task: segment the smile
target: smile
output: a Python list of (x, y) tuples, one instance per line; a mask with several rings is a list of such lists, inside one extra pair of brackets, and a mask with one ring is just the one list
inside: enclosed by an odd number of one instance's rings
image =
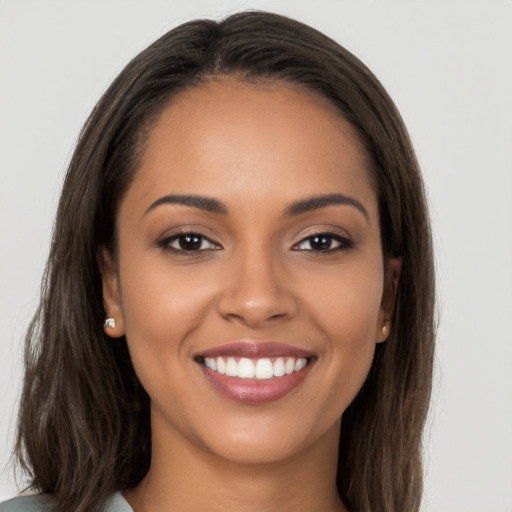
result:
[(252, 379), (263, 380), (270, 379), (274, 377), (282, 377), (293, 373), (299, 371), (307, 365), (307, 358), (278, 357), (273, 360), (270, 358), (262, 358), (254, 360), (247, 358), (233, 358), (235, 357), (224, 358), (220, 356), (216, 358), (208, 357), (204, 359), (204, 365), (208, 368), (218, 373), (232, 377), (238, 377), (242, 379)]
[(214, 348), (206, 351), (194, 358), (212, 386), (223, 395), (229, 399), (245, 403), (258, 404), (274, 401), (283, 397), (296, 388), (305, 378), (316, 359), (311, 353), (278, 343), (253, 344), (249, 343), (235, 343)]

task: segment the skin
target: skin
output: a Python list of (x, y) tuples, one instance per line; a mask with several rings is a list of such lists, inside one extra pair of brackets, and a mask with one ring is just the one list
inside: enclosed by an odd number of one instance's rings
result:
[[(186, 90), (175, 97), (153, 127), (137, 174), (119, 207), (117, 223), (119, 245), (116, 259), (105, 253), (103, 268), (104, 301), (107, 314), (116, 318), (116, 328), (106, 330), (113, 337), (126, 335), (135, 370), (151, 399), (153, 457), (149, 473), (140, 485), (123, 493), (136, 512), (163, 510), (310, 511), (346, 510), (336, 492), (337, 447), (342, 413), (355, 397), (369, 371), (376, 344), (387, 338), (381, 328), (389, 323), (400, 260), (384, 262), (380, 238), (377, 198), (367, 167), (366, 156), (351, 126), (332, 109), (324, 98), (280, 84), (248, 84), (225, 78)], [(284, 398), (264, 404), (245, 404), (226, 398), (210, 385), (193, 355), (220, 344), (242, 339), (255, 341), (274, 340), (315, 353), (316, 360), (304, 381)], [(216, 213), (181, 204), (162, 203), (150, 208), (159, 198), (171, 194), (199, 195), (221, 201), (227, 212)], [(358, 201), (365, 211), (351, 204), (330, 204), (292, 215), (285, 213), (288, 206), (316, 195), (342, 194)], [(179, 239), (168, 239), (181, 231), (204, 235), (199, 252), (180, 250)], [(312, 235), (326, 232), (331, 249), (312, 251)]]

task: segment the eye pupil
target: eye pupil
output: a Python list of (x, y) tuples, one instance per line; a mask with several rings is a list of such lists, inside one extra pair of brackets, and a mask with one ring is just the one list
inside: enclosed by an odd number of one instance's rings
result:
[(196, 235), (184, 235), (179, 237), (179, 245), (182, 250), (189, 251), (195, 251), (201, 249), (202, 240), (200, 236)]
[(319, 236), (313, 236), (310, 240), (311, 249), (320, 251), (322, 250), (326, 250), (330, 249), (332, 244), (332, 240), (330, 237), (322, 235), (317, 235)]

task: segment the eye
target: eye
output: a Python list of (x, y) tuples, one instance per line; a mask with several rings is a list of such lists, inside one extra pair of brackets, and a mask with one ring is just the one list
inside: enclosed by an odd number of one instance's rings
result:
[(220, 249), (220, 246), (208, 238), (198, 233), (191, 232), (187, 233), (179, 233), (165, 238), (158, 243), (157, 246), (170, 250), (174, 252), (189, 253), (196, 253), (204, 251)]
[(352, 248), (353, 244), (349, 239), (338, 234), (328, 233), (319, 233), (310, 236), (302, 240), (292, 248), (294, 250), (320, 252), (334, 252), (340, 250)]

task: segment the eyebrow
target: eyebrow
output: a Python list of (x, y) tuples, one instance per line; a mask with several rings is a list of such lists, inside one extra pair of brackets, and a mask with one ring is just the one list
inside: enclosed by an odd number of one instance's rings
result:
[(288, 216), (298, 215), (307, 212), (333, 205), (346, 205), (354, 207), (363, 214), (367, 221), (369, 221), (369, 216), (368, 212), (361, 202), (351, 197), (338, 193), (333, 194), (314, 196), (294, 203), (285, 209), (285, 215)]
[[(320, 195), (301, 200), (293, 203), (285, 209), (284, 216), (293, 216), (334, 205), (346, 205), (353, 206), (363, 214), (365, 218), (369, 221), (369, 216), (368, 212), (361, 202), (353, 198), (340, 193), (333, 193), (335, 194)], [(152, 203), (147, 209), (144, 214), (145, 215), (159, 206), (166, 204), (178, 204), (195, 208), (212, 213), (226, 215), (228, 214), (228, 209), (226, 205), (217, 199), (196, 195), (177, 195), (173, 194), (163, 196)]]
[(195, 208), (212, 213), (221, 214), (225, 215), (229, 212), (225, 204), (215, 199), (203, 196), (191, 195), (167, 195), (158, 199), (148, 207), (144, 214), (145, 215), (159, 206), (165, 204), (178, 204)]

